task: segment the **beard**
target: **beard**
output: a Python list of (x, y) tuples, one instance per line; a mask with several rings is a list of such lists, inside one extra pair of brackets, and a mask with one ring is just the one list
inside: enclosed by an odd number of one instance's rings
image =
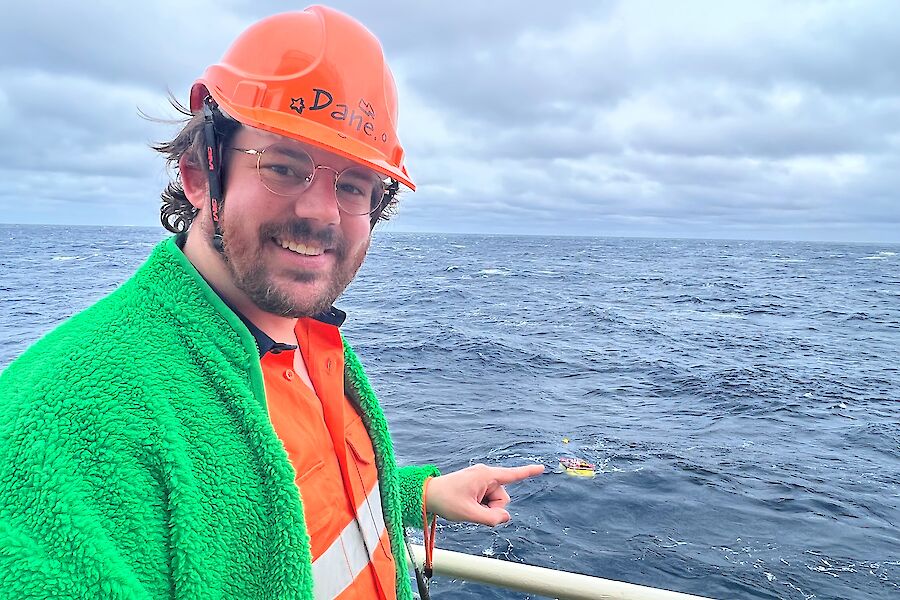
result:
[[(355, 276), (363, 261), (368, 244), (355, 255), (351, 255), (346, 241), (339, 231), (330, 228), (315, 230), (309, 220), (300, 220), (287, 224), (266, 223), (260, 226), (256, 234), (239, 224), (229, 228), (230, 221), (223, 214), (222, 225), (224, 262), (236, 287), (242, 291), (257, 307), (266, 312), (284, 317), (299, 318), (315, 316), (329, 309)], [(273, 238), (286, 239), (327, 248), (334, 258), (334, 267), (326, 276), (325, 286), (312, 293), (301, 293), (291, 290), (291, 283), (312, 283), (322, 278), (322, 274), (298, 270), (276, 274), (272, 264), (265, 256), (275, 245)]]

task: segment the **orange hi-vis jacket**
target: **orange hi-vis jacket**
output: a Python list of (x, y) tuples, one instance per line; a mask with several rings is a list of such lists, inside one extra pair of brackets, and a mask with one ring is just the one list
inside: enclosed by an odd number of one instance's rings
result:
[[(277, 344), (261, 357), (268, 412), (276, 433), (283, 443), (296, 475), (295, 480), (302, 498), (307, 528), (310, 535), (315, 598), (355, 600), (371, 599), (396, 600), (395, 565), (383, 516), (373, 447), (362, 420), (344, 394), (344, 362), (341, 336), (336, 326), (311, 318), (299, 319), (294, 330), (301, 348)], [(293, 369), (294, 355), (298, 350), (301, 354), (315, 390), (310, 389)]]

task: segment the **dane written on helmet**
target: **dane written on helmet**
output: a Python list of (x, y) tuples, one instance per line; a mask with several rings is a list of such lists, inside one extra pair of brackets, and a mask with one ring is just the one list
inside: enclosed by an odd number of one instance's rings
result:
[[(377, 140), (379, 136), (376, 131), (376, 127), (373, 122), (376, 118), (375, 108), (364, 99), (360, 98), (357, 105), (361, 113), (356, 113), (356, 108), (351, 109), (347, 103), (334, 103), (333, 94), (327, 90), (316, 88), (312, 90), (314, 97), (309, 107), (304, 97), (291, 98), (290, 108), (299, 114), (303, 114), (304, 110), (314, 111), (327, 109), (333, 105), (333, 109), (330, 113), (330, 117), (337, 121), (346, 121), (348, 128), (354, 129), (358, 132), (362, 128), (364, 133)], [(380, 135), (382, 142), (387, 142), (389, 136), (383, 131)], [(364, 117), (372, 120), (364, 121)]]

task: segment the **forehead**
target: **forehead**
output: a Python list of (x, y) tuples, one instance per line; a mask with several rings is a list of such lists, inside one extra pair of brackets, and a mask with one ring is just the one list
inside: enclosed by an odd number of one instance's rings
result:
[(240, 148), (262, 150), (274, 144), (285, 145), (294, 150), (302, 150), (309, 154), (317, 164), (323, 164), (339, 170), (351, 166), (360, 166), (360, 163), (313, 145), (280, 135), (245, 125), (242, 125), (234, 136), (233, 145)]

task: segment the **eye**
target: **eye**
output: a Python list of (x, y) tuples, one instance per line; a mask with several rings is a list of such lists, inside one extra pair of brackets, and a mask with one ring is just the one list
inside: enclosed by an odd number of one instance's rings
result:
[(299, 175), (294, 168), (288, 165), (278, 164), (271, 164), (267, 165), (264, 165), (263, 168), (277, 175), (282, 176), (298, 177)]
[(353, 184), (353, 183), (341, 181), (336, 184), (336, 187), (339, 192), (343, 194), (347, 194), (357, 196), (367, 196), (366, 192), (358, 186)]
[(380, 181), (374, 173), (366, 169), (356, 168), (351, 168), (342, 172), (337, 178), (335, 185), (338, 194), (347, 198), (354, 198), (368, 203), (372, 197)]
[(260, 164), (261, 170), (267, 173), (271, 176), (283, 179), (303, 180), (307, 182), (311, 181), (311, 174), (306, 165), (300, 165), (288, 162), (281, 163)]

